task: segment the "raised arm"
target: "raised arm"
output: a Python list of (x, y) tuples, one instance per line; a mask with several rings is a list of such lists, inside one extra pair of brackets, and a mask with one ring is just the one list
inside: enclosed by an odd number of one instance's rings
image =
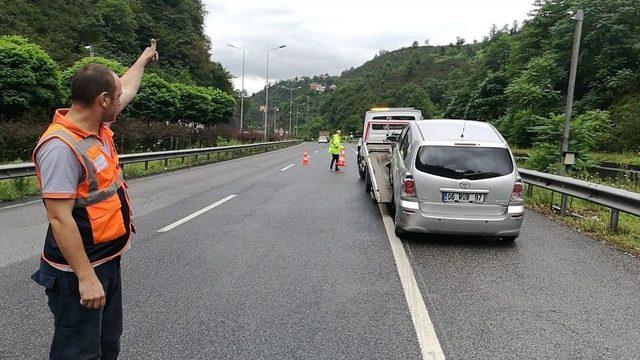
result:
[(127, 106), (137, 93), (140, 85), (145, 67), (152, 62), (158, 60), (158, 53), (156, 49), (156, 40), (151, 38), (150, 46), (146, 48), (139, 58), (136, 61), (125, 73), (121, 78), (122, 86), (122, 94), (120, 98), (120, 104), (119, 113)]

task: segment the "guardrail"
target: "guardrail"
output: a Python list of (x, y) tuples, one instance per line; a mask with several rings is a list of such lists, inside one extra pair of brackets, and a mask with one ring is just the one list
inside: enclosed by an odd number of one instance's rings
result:
[[(278, 149), (293, 145), (302, 142), (299, 140), (288, 140), (284, 141), (239, 145), (220, 147), (213, 147), (154, 152), (119, 155), (119, 161), (124, 170), (126, 164), (140, 163), (144, 162), (147, 170), (149, 161), (165, 161), (166, 168), (170, 159), (180, 158), (195, 157), (196, 161), (199, 156), (207, 156), (208, 161), (212, 154), (239, 152), (243, 152), (246, 156), (254, 153)], [(33, 176), (35, 175), (35, 165), (31, 163), (0, 165), (0, 180)]]
[(540, 187), (546, 189), (562, 194), (562, 204), (560, 211), (562, 215), (566, 214), (568, 196), (588, 201), (611, 209), (611, 216), (609, 226), (610, 231), (616, 232), (618, 228), (619, 213), (623, 212), (637, 216), (640, 216), (640, 194), (603, 185), (596, 184), (571, 178), (524, 169), (520, 169), (519, 171), (523, 181), (528, 184), (527, 194), (531, 196), (534, 186)]

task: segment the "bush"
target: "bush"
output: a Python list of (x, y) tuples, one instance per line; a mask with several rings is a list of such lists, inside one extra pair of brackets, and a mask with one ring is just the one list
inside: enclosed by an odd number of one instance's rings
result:
[(44, 114), (59, 102), (60, 94), (60, 75), (57, 66), (47, 53), (38, 46), (19, 36), (1, 36), (0, 41), (0, 121), (10, 118), (15, 118), (27, 111), (41, 110)]
[(618, 103), (611, 107), (611, 116), (613, 123), (613, 129), (611, 139), (600, 145), (602, 150), (621, 152), (640, 152), (640, 142), (638, 138), (640, 135), (640, 94), (633, 94), (625, 97)]

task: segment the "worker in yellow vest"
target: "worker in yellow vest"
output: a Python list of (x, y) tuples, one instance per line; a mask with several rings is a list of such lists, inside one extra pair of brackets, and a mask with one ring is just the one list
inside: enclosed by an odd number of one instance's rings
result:
[(130, 246), (131, 235), (135, 230), (131, 219), (132, 215), (121, 168), (119, 164), (110, 124), (138, 92), (145, 66), (158, 59), (155, 40), (151, 40), (151, 44), (121, 78), (104, 65), (89, 64), (78, 70), (71, 79), (71, 108), (57, 110), (49, 127), (41, 137), (33, 153), (33, 159), (49, 223), (39, 269), (31, 278), (46, 289), (49, 307), (54, 317), (54, 334), (50, 352), (50, 359), (117, 359), (120, 348), (120, 337), (122, 333), (122, 304), (120, 274), (120, 257)]
[(344, 147), (341, 143), (341, 130), (337, 130), (335, 134), (331, 137), (328, 150), (332, 157), (331, 163), (330, 165), (330, 169), (333, 169), (335, 163), (335, 172), (339, 171), (338, 162), (340, 154)]

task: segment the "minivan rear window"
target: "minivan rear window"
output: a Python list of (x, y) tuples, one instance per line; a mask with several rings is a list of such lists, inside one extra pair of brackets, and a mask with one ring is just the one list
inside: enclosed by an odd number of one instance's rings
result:
[(433, 175), (443, 177), (454, 179), (464, 179), (475, 180), (493, 178), (510, 174), (514, 171), (512, 160), (508, 149), (500, 148), (467, 147), (453, 146), (424, 146), (419, 149), (416, 161), (416, 167), (419, 171)]

